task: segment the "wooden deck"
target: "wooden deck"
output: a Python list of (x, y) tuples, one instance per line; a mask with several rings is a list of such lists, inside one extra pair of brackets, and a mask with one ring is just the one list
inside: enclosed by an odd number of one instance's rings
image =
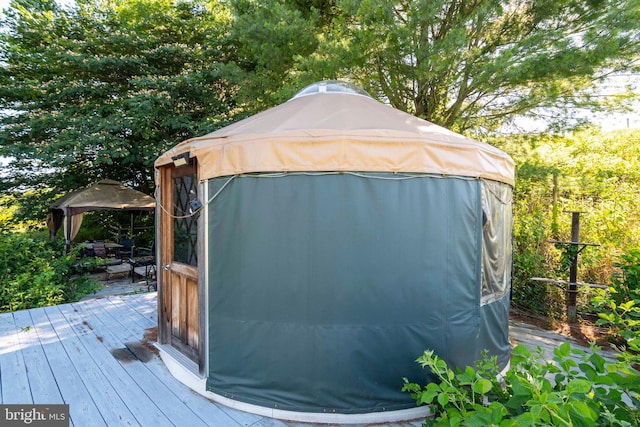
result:
[[(71, 424), (78, 427), (93, 426), (118, 426), (133, 425), (150, 426), (281, 427), (298, 425), (234, 410), (212, 402), (193, 392), (174, 378), (158, 357), (140, 343), (148, 329), (156, 327), (156, 292), (89, 300), (71, 304), (0, 314), (0, 403), (66, 403), (70, 404)], [(418, 427), (421, 422), (394, 424), (394, 426)]]
[[(144, 426), (287, 427), (300, 426), (304, 424), (286, 422), (239, 411), (214, 403), (190, 390), (171, 375), (159, 357), (142, 344), (143, 338), (157, 324), (156, 293), (142, 294), (87, 300), (72, 304), (0, 314), (0, 403), (45, 404), (66, 403), (70, 405), (71, 424), (78, 427), (139, 425)], [(541, 345), (550, 351), (566, 338), (543, 331), (537, 335), (534, 329), (521, 324), (512, 326), (512, 338), (531, 346)], [(390, 427), (416, 427), (422, 425), (420, 420), (414, 422), (385, 424)]]

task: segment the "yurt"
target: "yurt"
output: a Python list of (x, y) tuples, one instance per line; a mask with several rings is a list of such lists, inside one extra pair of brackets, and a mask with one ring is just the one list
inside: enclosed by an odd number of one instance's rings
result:
[(343, 82), (330, 81), (313, 84), (285, 103), (204, 136), (183, 141), (156, 160), (159, 276), (159, 348), (172, 373), (197, 391), (227, 405), (249, 412), (290, 420), (339, 423), (382, 422), (409, 419), (425, 413), (402, 388), (404, 378), (423, 383), (435, 380), (414, 361), (427, 349), (432, 349), (453, 367), (472, 365), (486, 349), (505, 368), (509, 362), (508, 317), (512, 259), (512, 194), (514, 183), (514, 161), (501, 150), (455, 133), (378, 102), (358, 88)]

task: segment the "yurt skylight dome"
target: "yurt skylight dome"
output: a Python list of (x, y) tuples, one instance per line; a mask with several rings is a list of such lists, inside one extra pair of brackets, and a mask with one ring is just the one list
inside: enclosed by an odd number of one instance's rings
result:
[(334, 80), (327, 81), (323, 81), (314, 83), (299, 91), (292, 99), (295, 99), (303, 96), (321, 93), (336, 93), (351, 94), (369, 97), (372, 98), (368, 93), (358, 86), (344, 81)]

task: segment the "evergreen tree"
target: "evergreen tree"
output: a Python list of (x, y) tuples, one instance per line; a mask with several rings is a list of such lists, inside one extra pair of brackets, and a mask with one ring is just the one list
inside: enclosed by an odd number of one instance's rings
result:
[(2, 184), (2, 189), (45, 186), (59, 193), (104, 178), (117, 179), (150, 193), (153, 185), (153, 163), (159, 154), (182, 140), (208, 132), (233, 121), (235, 85), (225, 78), (230, 51), (225, 47), (231, 16), (221, 2), (193, 0), (175, 2), (167, 0), (81, 0), (69, 7), (58, 6), (54, 1), (13, 0), (3, 23), (4, 31), (1, 38), (0, 69), (0, 155), (13, 158)]

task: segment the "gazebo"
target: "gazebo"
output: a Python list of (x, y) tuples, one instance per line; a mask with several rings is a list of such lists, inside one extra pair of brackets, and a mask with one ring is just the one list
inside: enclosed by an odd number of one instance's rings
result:
[(113, 180), (105, 179), (87, 187), (73, 191), (60, 198), (50, 206), (50, 211), (46, 221), (52, 238), (62, 226), (63, 227), (67, 248), (69, 248), (81, 225), (84, 212), (99, 210), (144, 211), (154, 211), (156, 203), (154, 198), (144, 193), (128, 187), (121, 183)]
[(316, 422), (380, 422), (414, 418), (426, 412), (401, 390), (403, 376), (420, 383), (434, 379), (414, 362), (426, 349), (433, 349), (452, 366), (465, 367), (481, 357), (483, 349), (496, 356), (500, 367), (507, 367), (509, 359), (508, 320), (512, 249), (511, 245), (514, 162), (500, 149), (455, 133), (378, 102), (358, 88), (333, 80), (309, 86), (288, 102), (204, 136), (182, 142), (157, 158), (159, 270), (159, 339), (163, 358), (174, 374), (197, 391), (234, 408), (279, 418)]

